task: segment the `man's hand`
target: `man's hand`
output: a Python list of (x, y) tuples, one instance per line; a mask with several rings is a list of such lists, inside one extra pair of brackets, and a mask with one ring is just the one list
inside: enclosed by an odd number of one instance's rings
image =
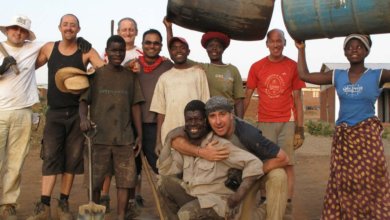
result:
[(305, 42), (304, 41), (300, 41), (296, 40), (295, 43), (295, 47), (296, 45), (297, 49), (305, 49)]
[(135, 155), (134, 157), (137, 157), (141, 151), (142, 147), (142, 139), (141, 139), (138, 137), (137, 137), (135, 142), (135, 146), (134, 144), (133, 148)]
[(230, 220), (234, 220), (236, 216), (239, 212), (239, 206), (237, 206), (233, 208), (226, 208), (225, 219)]
[(230, 152), (227, 147), (216, 147), (214, 146), (218, 144), (218, 141), (215, 140), (210, 142), (207, 145), (199, 149), (199, 156), (209, 161), (220, 161), (225, 159), (229, 157)]
[(13, 56), (8, 56), (4, 58), (3, 61), (2, 65), (0, 67), (0, 75), (3, 75), (12, 65), (16, 65), (16, 61)]
[(87, 53), (91, 50), (92, 46), (92, 44), (83, 38), (82, 37), (78, 37), (77, 40), (77, 45), (79, 50), (83, 53)]
[(158, 156), (160, 156), (161, 151), (163, 147), (162, 143), (160, 142), (157, 143), (156, 141), (155, 152), (155, 154)]
[(294, 148), (294, 150), (296, 150), (302, 146), (305, 138), (304, 135), (304, 127), (296, 127), (295, 129), (294, 140), (294, 144), (293, 142)]
[(241, 197), (237, 192), (235, 193), (234, 193), (228, 197), (227, 204), (229, 208), (229, 209), (233, 209), (237, 207), (237, 206), (241, 201)]
[(124, 67), (129, 69), (133, 72), (135, 73), (139, 73), (141, 69), (141, 67), (139, 63), (138, 59), (133, 59), (129, 61), (124, 64)]
[(167, 29), (172, 29), (172, 22), (169, 21), (166, 16), (165, 16), (163, 20), (163, 23)]
[(84, 117), (81, 117), (80, 120), (80, 125), (81, 131), (86, 132), (90, 130), (94, 125), (95, 127), (95, 123), (91, 122), (88, 118)]

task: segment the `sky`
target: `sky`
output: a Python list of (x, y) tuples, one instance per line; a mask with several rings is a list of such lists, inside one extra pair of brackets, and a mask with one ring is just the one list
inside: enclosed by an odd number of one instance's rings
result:
[[(14, 15), (27, 15), (32, 21), (32, 29), (40, 42), (56, 41), (61, 39), (61, 35), (58, 29), (58, 25), (62, 15), (69, 13), (75, 14), (79, 18), (81, 29), (79, 35), (91, 42), (93, 46), (99, 53), (103, 53), (106, 41), (110, 35), (111, 29), (111, 20), (115, 21), (115, 33), (117, 28), (117, 21), (124, 17), (132, 17), (137, 21), (139, 30), (135, 45), (141, 46), (142, 34), (150, 28), (158, 29), (163, 35), (163, 44), (166, 39), (165, 28), (162, 21), (166, 13), (167, 4), (168, 0), (112, 0), (108, 1), (84, 0), (17, 0), (17, 4), (12, 1), (3, 1), (1, 10), (0, 25), (6, 25)], [(269, 52), (265, 44), (265, 40), (251, 41), (239, 41), (233, 40), (228, 48), (224, 51), (223, 61), (237, 66), (243, 79), (247, 77), (250, 66), (258, 60), (268, 55)], [(311, 40), (306, 41), (307, 60), (310, 71), (319, 71), (323, 63), (343, 63), (347, 62), (342, 50), (343, 38)], [(190, 46), (191, 52), (189, 56), (192, 60), (203, 62), (209, 62), (207, 53), (200, 43), (202, 33), (173, 25), (174, 35), (186, 38)], [(383, 63), (390, 62), (388, 51), (389, 51), (390, 34), (372, 35), (373, 45), (370, 55), (366, 59), (366, 63)], [(281, 0), (276, 0), (269, 29), (278, 28), (286, 32), (287, 44), (284, 50), (285, 55), (295, 60), (297, 59), (297, 50), (285, 27), (281, 10)], [(47, 84), (47, 68), (42, 66), (37, 72), (37, 80), (39, 84)], [(167, 49), (164, 44), (161, 55), (169, 57)], [(0, 33), (0, 41), (7, 39)]]

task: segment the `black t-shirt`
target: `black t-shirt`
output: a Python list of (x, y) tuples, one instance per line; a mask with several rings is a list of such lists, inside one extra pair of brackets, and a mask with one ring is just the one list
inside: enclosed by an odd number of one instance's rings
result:
[(120, 71), (115, 69), (109, 65), (107, 65), (97, 69), (91, 82), (91, 85), (87, 92), (82, 95), (81, 100), (85, 100), (90, 106), (90, 116), (92, 121), (97, 124), (97, 134), (94, 140), (95, 143), (109, 145), (128, 145), (134, 143), (134, 133), (132, 127), (132, 106), (140, 103), (144, 101), (138, 78), (136, 74), (123, 68)]

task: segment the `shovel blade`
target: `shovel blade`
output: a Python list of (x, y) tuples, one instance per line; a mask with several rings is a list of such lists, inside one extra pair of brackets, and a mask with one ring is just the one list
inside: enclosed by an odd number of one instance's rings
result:
[(105, 206), (96, 204), (92, 202), (88, 204), (80, 206), (79, 209), (78, 220), (104, 220), (104, 219), (106, 208)]

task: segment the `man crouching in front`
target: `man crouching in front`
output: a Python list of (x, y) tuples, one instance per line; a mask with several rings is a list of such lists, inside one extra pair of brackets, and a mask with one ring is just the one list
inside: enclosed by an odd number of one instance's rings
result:
[[(167, 217), (169, 219), (191, 220), (208, 219), (223, 219), (226, 217), (233, 220), (238, 215), (240, 208), (240, 203), (256, 180), (260, 178), (263, 174), (262, 163), (257, 157), (250, 153), (235, 146), (227, 140), (220, 137), (214, 132), (209, 129), (206, 122), (206, 111), (209, 116), (212, 112), (206, 110), (208, 105), (213, 107), (212, 111), (219, 112), (225, 112), (227, 117), (232, 113), (233, 108), (228, 101), (215, 103), (215, 99), (211, 98), (206, 105), (199, 100), (195, 100), (188, 103), (184, 110), (185, 120), (185, 126), (174, 129), (170, 132), (162, 150), (158, 162), (158, 166), (161, 177), (159, 184), (159, 191), (163, 198)], [(200, 149), (213, 140), (218, 142), (214, 147), (224, 147), (229, 149), (230, 153), (229, 157), (224, 160), (218, 161), (209, 161), (197, 156), (188, 156), (175, 151), (171, 150), (171, 138), (180, 135), (185, 137), (194, 145), (199, 146)], [(229, 179), (228, 173), (233, 174)], [(220, 105), (217, 108), (215, 104)]]

